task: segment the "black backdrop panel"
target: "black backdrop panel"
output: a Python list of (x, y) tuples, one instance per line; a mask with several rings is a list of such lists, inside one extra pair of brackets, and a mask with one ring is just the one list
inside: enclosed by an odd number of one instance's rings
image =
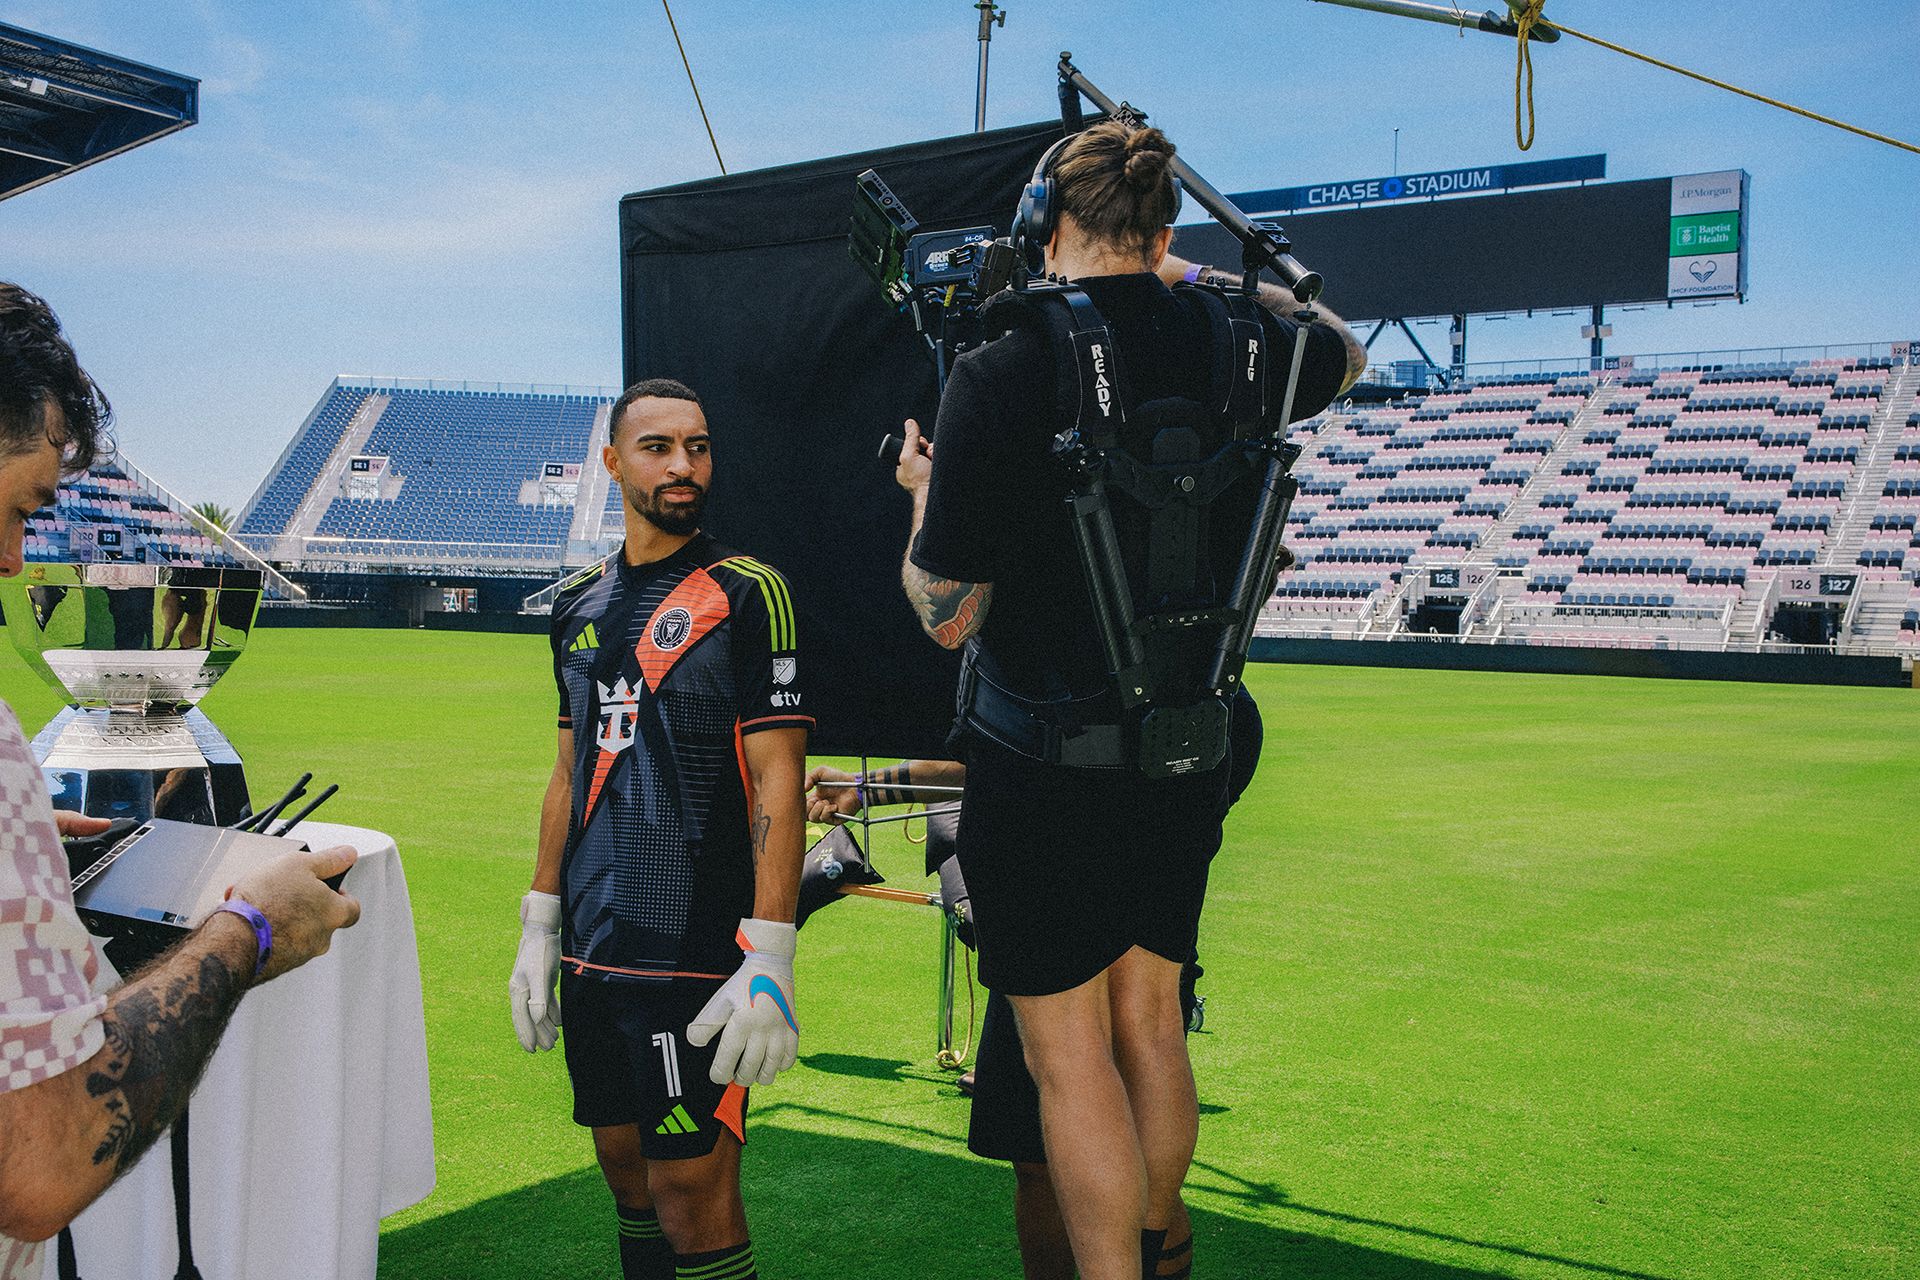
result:
[(910, 415), (930, 427), (937, 397), (931, 360), (908, 321), (894, 312), (846, 250), (855, 174), (874, 167), (927, 230), (990, 224), (1003, 233), (1033, 164), (1061, 131), (1055, 121), (740, 174), (629, 195), (620, 204), (625, 379), (677, 377), (701, 394), (714, 438), (716, 473), (705, 526), (714, 537), (775, 565), (792, 584), (802, 632), (801, 678), (818, 725), (812, 749), (827, 754), (939, 755), (951, 718), (957, 662), (922, 634), (898, 585), (910, 504), (875, 456), (880, 439)]
[[(1392, 204), (1280, 218), (1299, 259), (1326, 279), (1326, 304), (1350, 321), (1486, 313), (1667, 300), (1671, 179), (1662, 178), (1426, 202)], [(1185, 258), (1238, 268), (1239, 243), (1214, 223), (1178, 228), (1174, 251)]]

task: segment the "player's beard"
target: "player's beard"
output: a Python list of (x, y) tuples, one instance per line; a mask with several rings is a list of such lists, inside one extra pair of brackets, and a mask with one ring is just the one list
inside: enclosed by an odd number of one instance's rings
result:
[[(639, 515), (669, 535), (682, 536), (694, 533), (700, 526), (706, 493), (705, 488), (690, 481), (681, 481), (659, 486), (648, 492), (623, 483), (621, 487), (626, 504)], [(692, 489), (696, 495), (692, 501), (670, 502), (663, 497), (664, 492), (673, 489)]]

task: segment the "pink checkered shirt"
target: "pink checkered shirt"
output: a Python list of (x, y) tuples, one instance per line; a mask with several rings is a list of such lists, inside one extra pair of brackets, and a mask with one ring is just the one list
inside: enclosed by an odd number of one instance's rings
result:
[[(66, 857), (61, 846), (44, 780), (11, 709), (0, 701), (0, 1093), (21, 1089), (65, 1072), (87, 1061), (102, 1048), (105, 997), (92, 992), (99, 959), (74, 907)], [(0, 1280), (26, 1280), (40, 1275), (42, 1246), (0, 1237)]]

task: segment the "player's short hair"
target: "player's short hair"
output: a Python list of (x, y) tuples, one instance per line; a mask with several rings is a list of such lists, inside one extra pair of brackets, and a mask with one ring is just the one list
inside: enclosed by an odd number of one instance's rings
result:
[(609, 442), (613, 439), (624, 411), (635, 401), (644, 398), (657, 398), (687, 401), (705, 410), (700, 398), (693, 390), (677, 380), (666, 378), (649, 378), (636, 383), (626, 389), (613, 405), (608, 418)]
[(81, 366), (55, 315), (42, 299), (17, 285), (0, 280), (0, 460), (32, 448), (42, 439), (50, 439), (48, 405), (58, 405), (64, 416), (64, 438), (51, 441), (61, 448), (63, 471), (69, 475), (84, 472), (102, 453), (111, 452), (112, 442), (105, 432), (111, 417), (110, 404)]

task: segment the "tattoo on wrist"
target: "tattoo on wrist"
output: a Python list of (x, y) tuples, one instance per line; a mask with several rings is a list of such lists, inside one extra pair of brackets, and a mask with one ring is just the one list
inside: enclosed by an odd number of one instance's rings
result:
[(113, 1163), (116, 1175), (131, 1166), (182, 1111), (245, 988), (245, 982), (217, 955), (200, 955), (196, 961), (180, 957), (161, 961), (160, 971), (114, 1001), (103, 1016), (106, 1045), (98, 1067), (89, 1073), (85, 1087), (107, 1115), (107, 1132), (92, 1156), (95, 1165)]
[(908, 561), (903, 578), (903, 585), (925, 631), (945, 648), (956, 649), (979, 630), (991, 595), (991, 584), (961, 582), (933, 577)]
[(903, 762), (899, 766), (884, 768), (863, 776), (862, 785), (866, 801), (869, 805), (885, 805), (912, 803), (911, 779), (909, 766)]

